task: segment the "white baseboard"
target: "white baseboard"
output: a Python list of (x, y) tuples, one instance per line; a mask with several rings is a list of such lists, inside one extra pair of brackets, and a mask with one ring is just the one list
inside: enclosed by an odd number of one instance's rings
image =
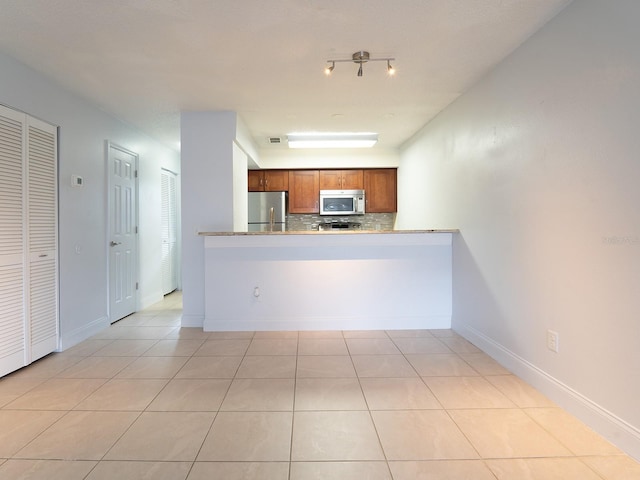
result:
[(153, 293), (139, 298), (138, 310), (143, 310), (163, 300), (163, 295), (159, 293)]
[(453, 328), (459, 334), (474, 344), (503, 366), (525, 381), (533, 386), (563, 408), (629, 455), (640, 461), (640, 430), (607, 410), (565, 384), (472, 327), (462, 324), (455, 324)]
[(61, 334), (57, 351), (63, 351), (79, 343), (109, 327), (110, 325), (109, 319), (105, 316), (94, 320), (85, 325), (65, 334)]
[(223, 319), (217, 318), (205, 318), (203, 325), (204, 331), (310, 331), (333, 330), (393, 330), (416, 329), (451, 329), (451, 317), (447, 315), (435, 316), (423, 317), (368, 317), (337, 317), (333, 316), (327, 317), (267, 318), (248, 319), (240, 318)]
[(181, 327), (199, 328), (203, 328), (204, 319), (204, 315), (187, 315), (183, 313), (181, 323)]

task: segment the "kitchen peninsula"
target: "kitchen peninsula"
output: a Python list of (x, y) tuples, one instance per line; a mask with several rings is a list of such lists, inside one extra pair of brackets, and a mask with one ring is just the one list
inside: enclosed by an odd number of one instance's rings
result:
[(200, 232), (204, 242), (205, 258), (205, 315), (203, 327), (205, 331), (240, 330), (348, 330), (371, 329), (427, 329), (450, 328), (452, 304), (452, 239), (457, 230), (420, 230), (416, 231), (360, 231), (338, 232), (297, 231), (275, 232)]

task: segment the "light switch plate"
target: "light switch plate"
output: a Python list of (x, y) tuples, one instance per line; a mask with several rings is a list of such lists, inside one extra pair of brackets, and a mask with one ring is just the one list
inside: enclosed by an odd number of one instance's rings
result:
[(548, 349), (552, 351), (557, 353), (559, 350), (559, 336), (558, 332), (551, 330), (547, 330), (547, 345)]

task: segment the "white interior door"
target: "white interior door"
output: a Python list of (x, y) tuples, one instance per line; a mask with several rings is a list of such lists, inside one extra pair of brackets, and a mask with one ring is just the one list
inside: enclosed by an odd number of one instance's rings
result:
[(165, 295), (177, 289), (177, 210), (177, 178), (174, 173), (163, 169), (161, 173), (161, 203), (162, 259), (161, 263), (162, 267), (162, 284), (163, 294)]
[(137, 166), (138, 158), (136, 154), (113, 144), (108, 143), (109, 185), (109, 213), (110, 223), (108, 243), (109, 259), (109, 316), (112, 323), (136, 311), (137, 303), (137, 257), (137, 250), (138, 246), (137, 237)]

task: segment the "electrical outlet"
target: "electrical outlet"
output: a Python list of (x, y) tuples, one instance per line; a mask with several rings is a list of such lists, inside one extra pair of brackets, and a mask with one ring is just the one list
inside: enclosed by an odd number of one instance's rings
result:
[(558, 332), (551, 330), (547, 330), (547, 345), (548, 349), (552, 351), (557, 353), (559, 350), (559, 336)]

